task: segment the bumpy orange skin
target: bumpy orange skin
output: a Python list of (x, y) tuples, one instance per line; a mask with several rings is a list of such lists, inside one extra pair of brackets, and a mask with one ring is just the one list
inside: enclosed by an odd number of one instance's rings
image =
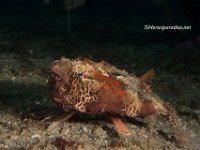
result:
[[(175, 136), (177, 140), (176, 141), (181, 143), (185, 140), (180, 140), (182, 135), (176, 132), (181, 126), (179, 122), (176, 114), (174, 110), (168, 105), (161, 100), (158, 95), (154, 94), (150, 88), (145, 82), (145, 81), (150, 79), (154, 72), (151, 70), (139, 78), (115, 67), (105, 62), (94, 62), (88, 59), (79, 59), (71, 60), (66, 58), (62, 58), (53, 62), (51, 68), (51, 76), (49, 80), (49, 85), (50, 95), (53, 101), (54, 102), (62, 106), (64, 109), (73, 111), (95, 115), (98, 114), (107, 114), (117, 116), (139, 117), (158, 116), (165, 118), (169, 123), (172, 127)], [(119, 119), (113, 117), (112, 119), (116, 126), (123, 126)]]

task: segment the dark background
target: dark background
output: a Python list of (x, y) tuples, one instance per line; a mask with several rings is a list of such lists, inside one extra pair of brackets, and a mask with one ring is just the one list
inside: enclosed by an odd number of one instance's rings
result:
[[(2, 41), (0, 45), (0, 51), (13, 53), (23, 55), (30, 57), (36, 57), (39, 55), (56, 58), (64, 55), (73, 58), (78, 56), (87, 57), (91, 57), (94, 59), (104, 59), (119, 66), (126, 67), (127, 69), (138, 68), (152, 68), (164, 70), (174, 73), (184, 73), (199, 74), (199, 43), (195, 42), (199, 34), (199, 29), (200, 9), (198, 0), (119, 0), (88, 0), (86, 4), (76, 9), (71, 10), (71, 34), (69, 35), (67, 31), (67, 12), (64, 8), (63, 0), (51, 1), (47, 4), (41, 0), (0, 0), (0, 34), (1, 40), (11, 41), (9, 47)], [(192, 26), (192, 30), (167, 30), (163, 31), (159, 30), (144, 30), (145, 24), (150, 25), (169, 25)], [(31, 48), (30, 43), (38, 48)], [(32, 55), (30, 49), (33, 49)]]

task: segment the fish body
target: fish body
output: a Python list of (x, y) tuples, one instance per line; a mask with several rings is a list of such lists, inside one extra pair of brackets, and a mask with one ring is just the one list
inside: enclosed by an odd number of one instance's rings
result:
[(178, 118), (173, 108), (170, 107), (166, 102), (162, 101), (160, 97), (152, 91), (150, 86), (145, 82), (151, 78), (154, 73), (152, 69), (141, 77), (137, 77), (134, 75), (129, 73), (124, 70), (121, 70), (112, 65), (103, 61), (101, 62), (94, 62), (89, 59), (80, 59), (78, 58), (73, 60), (66, 58), (62, 58), (53, 62), (51, 68), (51, 76), (49, 82), (50, 95), (53, 101), (67, 110), (94, 115), (102, 114), (118, 116), (139, 117), (157, 116), (162, 117), (167, 120), (172, 127), (178, 142), (180, 134), (177, 132), (180, 125), (178, 121)]

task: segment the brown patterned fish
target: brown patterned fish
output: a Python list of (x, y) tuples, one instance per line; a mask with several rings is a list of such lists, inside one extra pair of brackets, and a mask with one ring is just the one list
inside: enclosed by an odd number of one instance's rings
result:
[(185, 143), (185, 138), (181, 129), (181, 125), (179, 120), (174, 110), (165, 102), (161, 100), (159, 96), (152, 92), (151, 87), (145, 83), (152, 78), (154, 72), (152, 69), (139, 78), (134, 75), (130, 74), (124, 70), (121, 70), (103, 61), (101, 62), (94, 62), (89, 59), (82, 59), (78, 58), (73, 60), (66, 58), (62, 58), (53, 62), (51, 68), (51, 76), (49, 82), (50, 95), (53, 101), (54, 102), (61, 106), (66, 110), (70, 110), (74, 113), (78, 112), (83, 113), (91, 114), (92, 115), (105, 114), (109, 116), (114, 124), (118, 134), (126, 136), (132, 134), (131, 133), (119, 117), (125, 116), (132, 117), (140, 117), (157, 116), (162, 117), (168, 121), (172, 128), (177, 143)]

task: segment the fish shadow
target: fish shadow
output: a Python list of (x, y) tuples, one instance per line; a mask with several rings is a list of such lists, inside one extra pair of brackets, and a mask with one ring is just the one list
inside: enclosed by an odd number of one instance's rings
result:
[(57, 109), (49, 100), (47, 86), (43, 85), (35, 84), (31, 83), (24, 84), (26, 83), (20, 83), (12, 81), (4, 81), (0, 82), (0, 103), (1, 111), (15, 115), (23, 117), (37, 119), (41, 119), (47, 116), (49, 111)]

